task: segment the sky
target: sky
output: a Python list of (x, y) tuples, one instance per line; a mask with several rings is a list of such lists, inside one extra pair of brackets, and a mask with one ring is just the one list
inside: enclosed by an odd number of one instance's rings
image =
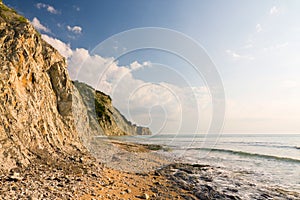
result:
[[(176, 40), (177, 35), (195, 42), (204, 50), (199, 51), (204, 60), (210, 58), (221, 79), (225, 97), (225, 114), (222, 132), (227, 133), (300, 133), (300, 127), (300, 55), (300, 2), (296, 0), (281, 1), (271, 0), (260, 1), (216, 0), (199, 1), (195, 0), (182, 1), (178, 0), (161, 0), (143, 1), (136, 0), (120, 1), (109, 0), (71, 1), (32, 1), (3, 0), (3, 2), (14, 8), (28, 19), (41, 32), (44, 39), (56, 48), (66, 57), (71, 78), (83, 81), (111, 95), (115, 106), (128, 118), (139, 125), (149, 126), (154, 133), (201, 132), (207, 130), (217, 114), (213, 112), (217, 102), (205, 76), (205, 72), (197, 73), (191, 63), (174, 53), (157, 49), (146, 48), (133, 51), (128, 51), (132, 45), (143, 39), (157, 40), (162, 44), (169, 42), (169, 48), (182, 47), (182, 53), (188, 57), (195, 53), (186, 44)], [(114, 36), (130, 29), (155, 27), (170, 31), (166, 37), (157, 39), (149, 33), (140, 35), (133, 30), (131, 35), (120, 39), (121, 35)], [(109, 67), (105, 68), (109, 62)]]

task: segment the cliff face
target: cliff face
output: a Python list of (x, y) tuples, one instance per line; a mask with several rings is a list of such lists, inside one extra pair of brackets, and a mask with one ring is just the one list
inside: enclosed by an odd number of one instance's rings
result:
[(26, 166), (36, 158), (49, 159), (57, 159), (69, 157), (75, 155), (84, 155), (89, 148), (89, 135), (124, 135), (151, 134), (149, 129), (133, 125), (122, 116), (118, 110), (113, 107), (110, 97), (83, 84), (77, 83), (76, 85), (80, 90), (80, 94), (70, 79), (66, 67), (65, 59), (51, 46), (42, 39), (40, 35), (26, 19), (7, 7), (0, 0), (0, 170), (8, 170), (18, 166)]
[[(72, 111), (72, 99), (76, 97), (71, 97), (74, 89), (67, 72), (65, 60), (56, 50), (41, 39), (40, 35), (27, 20), (0, 2), (0, 169), (9, 169), (19, 165), (28, 165), (35, 157), (48, 157), (53, 158), (85, 151), (80, 139), (80, 135), (76, 129)], [(77, 95), (76, 101), (79, 105), (77, 111), (78, 116), (85, 112), (84, 111), (81, 100)]]
[(136, 126), (138, 125), (133, 124), (124, 117), (112, 104), (111, 98), (107, 95), (101, 92), (94, 89), (86, 84), (75, 81), (74, 84), (77, 88), (81, 95), (86, 106), (87, 106), (90, 124), (93, 129), (97, 129), (96, 134), (113, 136), (118, 135), (151, 135), (150, 129), (146, 127)]

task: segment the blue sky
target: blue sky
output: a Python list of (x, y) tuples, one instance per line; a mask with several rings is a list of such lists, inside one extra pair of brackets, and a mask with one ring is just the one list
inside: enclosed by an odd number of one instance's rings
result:
[[(99, 57), (93, 57), (92, 50), (101, 42), (115, 34), (134, 28), (149, 27), (161, 27), (178, 31), (192, 38), (202, 46), (213, 61), (222, 78), (226, 97), (226, 117), (224, 127), (224, 132), (279, 133), (300, 133), (300, 81), (299, 77), (300, 71), (300, 2), (296, 0), (282, 1), (267, 0), (241, 1), (236, 0), (192, 1), (167, 0), (163, 1), (156, 0), (148, 1), (131, 0), (125, 1), (77, 1), (29, 1), (3, 0), (6, 4), (11, 6), (30, 20), (42, 33), (51, 42), (68, 57), (72, 78), (72, 67), (76, 68), (77, 62), (84, 57), (90, 65), (104, 63), (103, 59), (111, 56), (105, 52)], [(190, 80), (192, 87), (196, 87), (196, 91), (204, 91), (205, 81), (195, 78), (189, 68), (188, 64), (171, 55), (160, 52), (146, 51), (131, 53), (119, 59), (114, 70), (121, 74), (131, 66), (146, 66), (152, 63), (152, 68), (144, 68), (144, 71), (127, 71), (132, 84), (148, 82), (166, 83), (171, 88), (183, 88), (184, 83), (180, 84), (176, 75), (168, 75), (167, 69), (173, 68), (179, 71), (181, 75)], [(121, 103), (115, 102), (119, 109), (124, 112), (127, 117), (140, 124), (147, 125), (158, 131), (162, 127), (159, 123), (165, 115), (161, 111), (158, 104), (148, 105), (152, 109), (150, 113), (156, 120), (150, 120), (148, 116), (140, 114), (144, 109), (138, 109), (131, 115), (127, 113), (128, 108)], [(171, 132), (179, 130), (189, 132), (193, 126), (187, 122), (182, 124), (181, 129), (176, 126), (180, 119), (172, 118), (164, 131)], [(210, 117), (211, 102), (202, 98), (200, 105), (207, 104), (205, 113)], [(173, 106), (166, 106), (163, 110), (167, 114)], [(120, 77), (111, 72), (109, 79)], [(210, 96), (200, 92), (201, 98)], [(193, 121), (189, 117), (187, 121)]]

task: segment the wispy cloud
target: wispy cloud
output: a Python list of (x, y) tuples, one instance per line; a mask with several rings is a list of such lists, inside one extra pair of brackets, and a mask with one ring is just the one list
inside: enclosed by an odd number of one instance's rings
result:
[(259, 33), (262, 31), (262, 27), (261, 24), (257, 24), (256, 27), (256, 32)]
[(49, 30), (51, 29), (49, 29), (45, 26), (41, 24), (39, 20), (38, 20), (35, 16), (31, 22), (32, 25), (39, 31), (45, 32), (48, 33), (52, 32)]
[(38, 9), (42, 9), (43, 8), (47, 10), (49, 12), (53, 14), (59, 14), (58, 10), (57, 10), (52, 6), (47, 4), (41, 3), (37, 3), (36, 6)]
[(76, 34), (80, 34), (82, 31), (82, 27), (78, 26), (74, 26), (72, 27), (68, 25), (67, 27), (68, 31), (70, 31)]
[(81, 10), (80, 7), (76, 6), (76, 5), (73, 6), (74, 10), (75, 10), (79, 12)]
[(279, 14), (279, 9), (275, 6), (274, 6), (270, 9), (269, 14), (271, 15), (275, 15)]
[(243, 55), (239, 54), (234, 51), (228, 49), (227, 51), (226, 49), (226, 52), (229, 56), (235, 60), (239, 60), (243, 59), (248, 60), (254, 60), (254, 57), (249, 55)]
[(270, 51), (282, 49), (288, 47), (289, 43), (287, 42), (283, 43), (281, 43), (267, 47), (266, 47), (262, 50), (266, 51)]

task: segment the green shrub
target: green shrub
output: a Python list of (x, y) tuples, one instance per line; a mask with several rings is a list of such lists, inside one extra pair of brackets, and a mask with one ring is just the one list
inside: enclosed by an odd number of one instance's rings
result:
[(25, 17), (21, 16), (17, 18), (19, 22), (24, 23), (28, 22), (27, 21), (27, 19)]
[(103, 105), (100, 103), (95, 99), (95, 111), (98, 117), (101, 118), (102, 118), (105, 112), (105, 108), (104, 105)]
[(0, 4), (0, 9), (3, 11), (10, 11), (10, 9), (3, 4)]

